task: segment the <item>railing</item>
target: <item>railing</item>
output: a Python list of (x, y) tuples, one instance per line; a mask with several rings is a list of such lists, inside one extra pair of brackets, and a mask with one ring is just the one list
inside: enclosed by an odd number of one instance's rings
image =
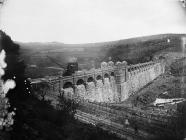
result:
[(100, 128), (110, 131), (123, 138), (125, 138), (129, 137), (133, 139), (139, 139), (137, 140), (147, 138), (148, 134), (145, 133), (140, 131), (137, 134), (134, 130), (134, 129), (129, 128), (125, 128), (124, 125), (114, 122), (113, 122), (108, 119), (106, 119), (100, 118), (94, 115), (80, 111), (78, 111), (75, 117), (81, 121), (87, 123), (99, 126)]
[[(117, 69), (117, 65), (116, 65), (112, 66), (113, 67), (109, 66), (104, 68), (94, 69), (95, 70), (81, 71), (76, 73), (71, 76), (64, 76), (66, 77), (60, 76), (55, 76), (55, 77), (53, 76), (44, 78), (32, 79), (30, 81), (31, 83), (35, 83), (35, 81), (37, 81), (36, 83), (38, 83), (44, 81), (55, 81), (60, 79), (65, 80), (72, 79), (77, 76), (77, 77), (80, 76), (84, 76), (92, 74), (101, 72), (105, 71), (109, 71)], [(161, 62), (155, 62), (151, 61), (149, 62), (143, 63), (132, 65), (126, 65), (128, 66), (120, 64), (121, 66), (118, 67), (121, 69), (125, 68), (129, 69), (127, 70), (131, 72), (131, 70), (134, 71), (139, 70), (143, 69), (142, 70), (146, 67), (149, 68), (155, 64), (159, 63)]]
[(101, 104), (89, 102), (85, 102), (82, 104), (80, 104), (81, 107), (85, 109), (88, 108), (87, 112), (88, 111), (93, 110), (97, 111), (98, 110), (105, 111), (105, 112), (119, 115), (123, 117), (123, 115), (134, 117), (145, 120), (149, 120), (150, 118), (151, 123), (159, 124), (163, 125), (172, 124), (173, 119), (174, 120), (177, 120), (179, 117), (180, 116), (176, 117), (170, 116), (166, 116), (154, 114), (149, 114), (142, 110), (140, 110), (136, 108), (123, 107), (121, 108), (122, 107), (111, 106), (107, 104)]
[[(135, 123), (140, 129), (150, 133), (163, 134), (161, 135), (168, 134), (166, 135), (174, 133), (176, 123), (179, 118), (179, 115), (178, 117), (164, 116), (159, 116), (159, 115), (144, 113), (146, 112), (139, 110), (137, 112), (135, 108), (132, 109), (125, 107), (121, 109), (122, 108), (111, 108), (111, 106), (107, 105), (88, 102), (85, 102), (80, 104), (80, 108), (79, 108), (81, 111), (96, 115), (105, 118), (105, 117), (109, 119), (113, 122), (120, 123), (118, 124), (123, 124), (123, 120), (128, 118), (129, 122), (135, 122)], [(156, 132), (150, 131), (152, 130), (156, 130)]]

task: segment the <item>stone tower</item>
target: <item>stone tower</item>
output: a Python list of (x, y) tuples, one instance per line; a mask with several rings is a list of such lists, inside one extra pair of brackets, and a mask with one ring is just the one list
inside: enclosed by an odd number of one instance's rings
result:
[(121, 62), (118, 62), (116, 63), (115, 76), (116, 83), (118, 96), (118, 101), (119, 103), (122, 99), (122, 94), (125, 94), (124, 89), (125, 91), (125, 86), (124, 86), (126, 82), (128, 79), (128, 75), (127, 62), (125, 61)]

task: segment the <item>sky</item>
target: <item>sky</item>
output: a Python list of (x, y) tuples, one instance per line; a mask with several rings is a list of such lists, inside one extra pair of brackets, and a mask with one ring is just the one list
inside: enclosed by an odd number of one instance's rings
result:
[(78, 43), (84, 43), (108, 41), (116, 40), (134, 37), (157, 34), (168, 33), (186, 33), (186, 11), (180, 4), (179, 0), (6, 0), (3, 7), (0, 10), (0, 28), (6, 32), (14, 41), (29, 42), (50, 42), (54, 41), (73, 44)]

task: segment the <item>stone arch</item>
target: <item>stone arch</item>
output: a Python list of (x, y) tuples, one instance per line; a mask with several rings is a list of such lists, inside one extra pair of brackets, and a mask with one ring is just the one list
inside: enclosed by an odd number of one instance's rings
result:
[(110, 78), (109, 74), (107, 73), (105, 73), (104, 76), (104, 78)]
[(139, 66), (139, 72), (143, 71), (142, 70), (142, 66)]
[(73, 88), (73, 86), (72, 82), (67, 82), (63, 85), (63, 89), (67, 88), (71, 88), (69, 87)]
[(76, 85), (80, 85), (85, 83), (83, 79), (78, 79), (76, 83)]
[(133, 67), (132, 66), (131, 71), (134, 71), (136, 69)]
[(132, 70), (131, 66), (129, 69), (128, 67), (128, 72), (131, 72)]
[(127, 62), (126, 61), (122, 61), (122, 63), (125, 67), (127, 64)]
[(140, 72), (140, 67), (139, 66), (137, 67), (136, 68), (137, 73)]
[(97, 75), (96, 80), (102, 80), (102, 76), (101, 75)]
[(88, 77), (87, 80), (87, 82), (94, 82), (94, 78), (92, 77)]
[(118, 63), (117, 61), (115, 65), (117, 66), (117, 68), (121, 68), (122, 67), (122, 63), (118, 61)]
[(106, 62), (102, 62), (101, 64), (101, 68), (104, 69), (108, 67), (108, 64)]
[(114, 62), (113, 61), (109, 61), (108, 64), (108, 66), (113, 67), (114, 66)]
[(121, 65), (121, 63), (122, 62), (118, 61), (117, 60), (116, 65)]
[(114, 74), (116, 73), (112, 72), (109, 74), (114, 77), (116, 75)]

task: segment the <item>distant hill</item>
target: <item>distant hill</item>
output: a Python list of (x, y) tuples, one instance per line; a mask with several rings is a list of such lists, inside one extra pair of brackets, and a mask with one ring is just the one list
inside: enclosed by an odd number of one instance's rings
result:
[[(65, 67), (65, 64), (69, 62), (71, 57), (76, 57), (80, 65), (80, 69), (89, 69), (94, 66), (99, 68), (101, 61), (108, 61), (110, 56), (113, 62), (126, 60), (130, 64), (134, 64), (136, 63), (149, 61), (153, 59), (154, 55), (160, 53), (169, 51), (174, 52), (179, 52), (181, 49), (181, 37), (186, 36), (186, 34), (159, 34), (161, 35), (156, 35), (140, 37), (128, 39), (114, 41), (106, 42), (95, 43), (79, 44), (67, 44), (55, 42), (43, 43), (34, 42), (28, 43), (23, 43), (17, 42), (21, 47), (21, 54), (23, 58), (28, 66), (27, 68), (31, 65), (34, 65), (38, 67), (38, 69), (45, 69), (37, 73), (43, 73), (36, 76), (31, 69), (33, 68), (27, 69), (27, 71), (28, 76), (33, 77), (34, 74), (36, 78), (37, 77), (42, 77), (49, 74), (51, 70), (46, 70), (46, 66), (47, 67), (61, 67), (57, 63), (58, 63)], [(58, 73), (60, 69), (52, 69), (52, 75)], [(42, 71), (48, 71), (48, 73), (45, 73)], [(51, 59), (47, 58), (50, 57)]]

